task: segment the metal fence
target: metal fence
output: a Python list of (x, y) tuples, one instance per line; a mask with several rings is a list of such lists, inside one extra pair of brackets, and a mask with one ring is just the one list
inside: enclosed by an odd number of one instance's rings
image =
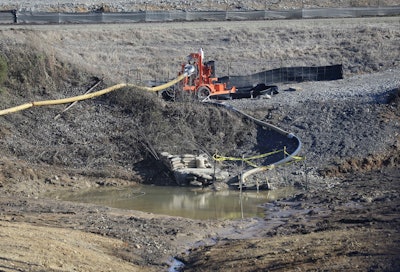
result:
[(281, 10), (243, 11), (147, 11), (112, 13), (100, 12), (78, 13), (58, 13), (36, 12), (28, 12), (12, 10), (8, 11), (0, 11), (0, 24), (56, 24), (101, 23), (128, 23), (151, 22), (191, 21), (222, 21), (229, 20), (233, 21), (244, 20), (268, 20), (272, 19), (335, 18), (373, 16), (395, 16), (400, 15), (400, 6), (385, 6), (381, 7), (359, 7), (337, 8), (325, 8)]

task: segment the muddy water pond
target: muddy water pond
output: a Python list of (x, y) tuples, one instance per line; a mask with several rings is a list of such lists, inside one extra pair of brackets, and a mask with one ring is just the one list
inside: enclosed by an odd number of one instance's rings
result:
[(62, 200), (78, 202), (98, 204), (115, 208), (137, 210), (145, 212), (190, 218), (203, 220), (208, 219), (231, 219), (255, 217), (264, 217), (264, 212), (260, 205), (267, 202), (293, 194), (295, 189), (290, 187), (271, 191), (243, 191), (241, 197), (239, 191), (232, 190), (218, 191), (212, 191), (200, 189), (195, 189), (187, 187), (161, 186), (141, 185), (140, 186), (119, 188), (99, 188), (75, 192), (52, 195), (52, 197)]

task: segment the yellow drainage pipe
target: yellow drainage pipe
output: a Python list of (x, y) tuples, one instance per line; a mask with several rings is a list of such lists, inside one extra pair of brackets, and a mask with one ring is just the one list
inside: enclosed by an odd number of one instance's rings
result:
[(100, 96), (118, 89), (120, 89), (127, 86), (127, 84), (121, 83), (123, 84), (118, 84), (99, 91), (83, 95), (80, 95), (68, 98), (52, 100), (51, 100), (32, 102), (33, 106), (44, 106), (61, 104), (70, 103), (77, 101), (80, 101)]
[(151, 91), (160, 91), (170, 87), (179, 82), (188, 76), (187, 72), (185, 72), (185, 73), (179, 76), (175, 79), (169, 82), (162, 85), (157, 86), (150, 88), (146, 88), (146, 90)]
[(117, 84), (99, 91), (87, 94), (61, 99), (51, 100), (39, 101), (28, 103), (2, 110), (0, 110), (0, 116), (24, 110), (30, 108), (34, 106), (42, 106), (55, 105), (75, 102), (76, 101), (80, 101), (100, 96), (125, 87), (133, 87), (144, 90), (149, 91), (160, 91), (169, 87), (175, 84), (184, 79), (187, 75), (187, 73), (183, 73), (182, 75), (171, 81), (161, 85), (149, 88), (150, 87), (135, 86), (137, 85), (123, 83)]

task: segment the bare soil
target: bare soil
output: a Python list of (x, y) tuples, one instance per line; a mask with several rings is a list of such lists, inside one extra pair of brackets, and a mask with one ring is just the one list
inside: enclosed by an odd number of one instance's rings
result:
[(342, 179), (332, 188), (321, 190), (304, 192), (284, 201), (280, 201), (266, 205), (267, 211), (264, 226), (259, 229), (256, 238), (246, 240), (226, 239), (219, 240), (216, 245), (199, 247), (192, 250), (182, 258), (187, 265), (184, 271), (201, 271), (205, 270), (214, 271), (309, 271), (396, 271), (400, 269), (399, 250), (399, 212), (398, 208), (399, 170), (394, 169), (354, 176), (347, 176)]
[[(276, 22), (266, 25), (262, 22), (222, 23), (218, 25), (222, 38), (210, 31), (217, 25), (205, 23), (200, 26), (177, 24), (92, 26), (53, 26), (1, 27), (1, 52), (9, 67), (8, 77), (0, 89), (1, 108), (22, 104), (27, 101), (58, 98), (82, 93), (96, 78), (105, 77), (104, 87), (129, 76), (129, 65), (116, 66), (126, 57), (129, 63), (141, 64), (154, 57), (167, 65), (173, 65), (178, 56), (196, 50), (205, 36), (214, 40), (206, 44), (210, 49), (208, 55), (215, 54), (221, 61), (229, 55), (229, 61), (243, 62), (243, 66), (234, 66), (237, 73), (245, 72), (254, 58), (254, 66), (262, 68), (262, 58), (288, 53), (296, 60), (318, 59), (321, 54), (331, 63), (343, 62), (346, 79), (340, 82), (322, 82), (315, 85), (298, 85), (305, 89), (291, 94), (282, 92), (268, 102), (260, 100), (233, 101), (234, 105), (260, 118), (269, 118), (274, 124), (295, 132), (304, 142), (302, 155), (308, 158), (306, 164), (289, 168), (299, 192), (291, 197), (265, 204), (265, 218), (202, 221), (117, 209), (96, 205), (66, 202), (44, 197), (44, 193), (68, 191), (101, 186), (133, 186), (142, 182), (152, 183), (168, 180), (167, 172), (154, 162), (149, 150), (185, 152), (201, 149), (213, 153), (216, 147), (227, 154), (238, 155), (249, 150), (256, 153), (261, 144), (258, 128), (230, 112), (196, 103), (167, 103), (150, 94), (139, 94), (138, 90), (130, 89), (98, 99), (80, 103), (57, 120), (53, 118), (63, 109), (59, 107), (37, 108), (1, 117), (0, 125), (0, 271), (63, 271), (167, 271), (174, 257), (184, 262), (183, 271), (321, 271), (400, 271), (399, 160), (399, 141), (400, 111), (398, 77), (399, 54), (398, 45), (400, 34), (398, 18), (365, 18), (359, 19), (306, 21)], [(179, 35), (185, 31), (196, 36), (196, 41)], [(275, 46), (266, 47), (272, 34)], [(158, 67), (142, 65), (149, 71)], [(352, 94), (348, 98), (340, 89)], [(182, 144), (182, 135), (189, 140)], [(317, 95), (316, 89), (325, 90)]]

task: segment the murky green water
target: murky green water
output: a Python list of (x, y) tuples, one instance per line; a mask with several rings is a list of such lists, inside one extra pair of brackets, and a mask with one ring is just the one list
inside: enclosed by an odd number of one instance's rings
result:
[(293, 194), (294, 188), (288, 188), (271, 191), (247, 191), (243, 192), (241, 198), (239, 191), (228, 190), (215, 192), (185, 187), (173, 187), (141, 185), (142, 186), (118, 188), (101, 188), (52, 196), (62, 200), (78, 202), (98, 204), (116, 208), (136, 210), (158, 214), (178, 216), (195, 219), (230, 219), (256, 217), (260, 217), (264, 216), (263, 210), (259, 205), (275, 199)]

